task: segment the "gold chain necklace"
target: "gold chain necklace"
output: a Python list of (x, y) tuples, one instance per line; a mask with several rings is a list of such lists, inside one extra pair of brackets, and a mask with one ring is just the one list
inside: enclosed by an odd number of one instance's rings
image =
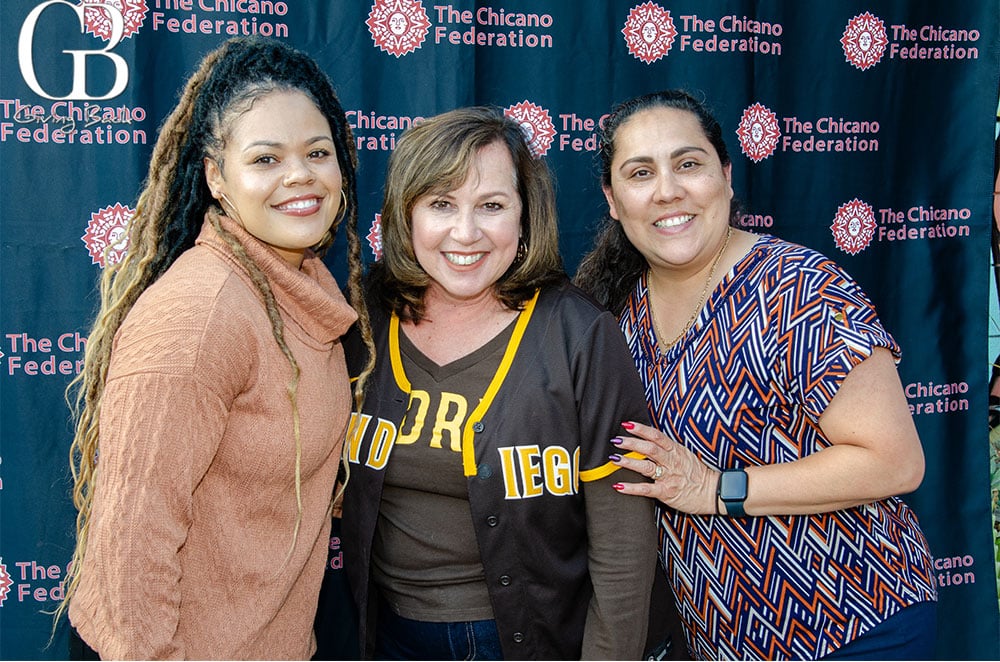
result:
[[(713, 261), (709, 275), (699, 301), (692, 315), (680, 333), (668, 344), (659, 346), (658, 350), (661, 355), (675, 345), (691, 328), (697, 319), (707, 298), (717, 268), (722, 256), (725, 251), (732, 233), (732, 226), (728, 226), (726, 236), (723, 244)], [(653, 286), (651, 271), (647, 276), (648, 306), (653, 324), (658, 340), (662, 340), (665, 336), (662, 332), (655, 313), (655, 307), (653, 303)]]

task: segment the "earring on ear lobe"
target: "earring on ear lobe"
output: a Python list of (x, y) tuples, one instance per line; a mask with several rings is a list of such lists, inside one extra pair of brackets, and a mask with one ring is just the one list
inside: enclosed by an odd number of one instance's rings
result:
[(515, 263), (523, 262), (527, 255), (527, 246), (523, 239), (519, 239), (517, 250), (515, 258)]

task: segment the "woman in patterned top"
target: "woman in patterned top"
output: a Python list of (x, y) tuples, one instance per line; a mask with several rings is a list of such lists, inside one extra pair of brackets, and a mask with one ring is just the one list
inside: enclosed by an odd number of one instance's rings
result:
[[(660, 558), (676, 597), (691, 654), (704, 659), (809, 659), (830, 658), (927, 659), (933, 655), (936, 593), (928, 546), (913, 512), (896, 495), (912, 492), (925, 472), (922, 450), (895, 367), (900, 351), (863, 291), (840, 267), (816, 252), (767, 235), (757, 236), (734, 228), (730, 161), (718, 123), (701, 103), (683, 91), (667, 91), (631, 99), (616, 107), (602, 128), (602, 186), (611, 211), (593, 252), (583, 260), (575, 281), (616, 313), (643, 381), (655, 428), (625, 421), (616, 463), (652, 478), (653, 483), (618, 483), (620, 493), (658, 498)], [(647, 459), (629, 459), (625, 451), (637, 451)]]

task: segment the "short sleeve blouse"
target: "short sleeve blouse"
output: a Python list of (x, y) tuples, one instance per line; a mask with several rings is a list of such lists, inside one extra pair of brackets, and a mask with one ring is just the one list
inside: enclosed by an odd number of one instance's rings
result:
[[(619, 321), (646, 389), (651, 414), (661, 429), (697, 453), (711, 468), (722, 469), (794, 461), (830, 446), (818, 423), (849, 371), (881, 346), (899, 358), (899, 347), (882, 325), (867, 295), (840, 267), (817, 252), (764, 235), (718, 286), (692, 329), (660, 357), (647, 307), (646, 278), (641, 277)], [(813, 659), (833, 651), (911, 603), (936, 599), (929, 549), (913, 511), (897, 497), (871, 504), (813, 516), (725, 517), (685, 515), (668, 508), (660, 509), (660, 550), (695, 654), (706, 659)]]

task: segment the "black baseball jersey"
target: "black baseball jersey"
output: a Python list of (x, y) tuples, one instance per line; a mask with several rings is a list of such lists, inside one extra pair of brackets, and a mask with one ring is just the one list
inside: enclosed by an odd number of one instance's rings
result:
[[(608, 587), (608, 580), (593, 582), (588, 561), (588, 542), (603, 535), (616, 537), (623, 551), (613, 569), (614, 577), (626, 577), (600, 597), (600, 618), (614, 619), (616, 611), (635, 615), (635, 604), (647, 605), (655, 553), (653, 507), (648, 499), (620, 495), (619, 513), (634, 515), (589, 524), (602, 530), (589, 532), (583, 486), (619, 470), (607, 457), (617, 449), (608, 440), (622, 432), (621, 421), (649, 422), (643, 388), (615, 318), (568, 282), (537, 293), (520, 314), (498, 370), (480, 403), (467, 415), (462, 430), (462, 456), (474, 526), (503, 652), (507, 659), (580, 659), (594, 585)], [(371, 313), (378, 358), (374, 374), (369, 379), (362, 414), (353, 413), (346, 443), (350, 472), (343, 513), (345, 564), (360, 611), (360, 642), (370, 638), (368, 613), (373, 613), (370, 563), (385, 469), (408, 406), (410, 387), (399, 355), (399, 319), (373, 309)], [(637, 617), (613, 624), (614, 636), (635, 644), (638, 657), (645, 638), (646, 610)], [(344, 342), (352, 375), (358, 373), (366, 355), (359, 336), (353, 334)], [(620, 520), (640, 522), (636, 530), (622, 530)], [(623, 480), (638, 480), (631, 472)]]

